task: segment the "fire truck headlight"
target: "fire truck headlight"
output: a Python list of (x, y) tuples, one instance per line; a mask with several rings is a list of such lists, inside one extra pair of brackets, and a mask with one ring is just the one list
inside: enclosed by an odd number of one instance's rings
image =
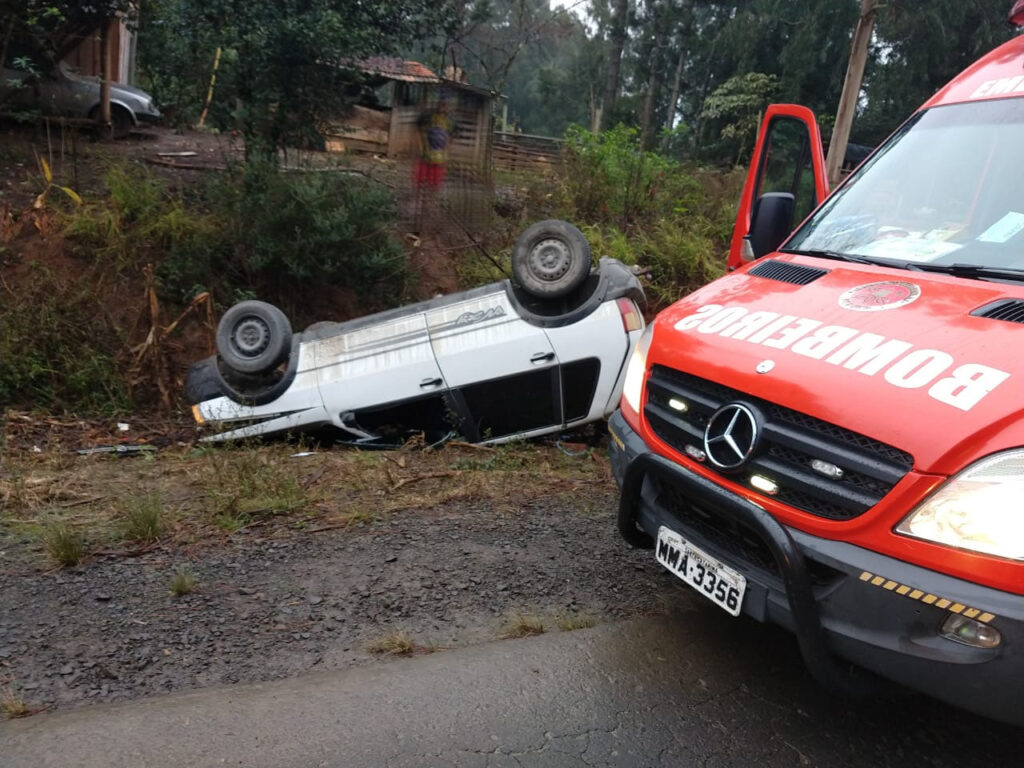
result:
[(1024, 450), (1014, 450), (991, 456), (976, 463), (951, 478), (913, 510), (895, 529), (898, 533), (949, 546), (1024, 562), (1024, 507), (1020, 504), (1024, 493)]
[(646, 361), (651, 342), (653, 328), (653, 324), (647, 326), (634, 348), (629, 361), (623, 385), (623, 399), (635, 413), (640, 413), (644, 377), (646, 370)]

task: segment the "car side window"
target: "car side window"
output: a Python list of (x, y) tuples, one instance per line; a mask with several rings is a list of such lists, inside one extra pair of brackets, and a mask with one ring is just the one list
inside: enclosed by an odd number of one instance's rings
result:
[(804, 220), (817, 205), (811, 150), (811, 139), (806, 125), (799, 120), (785, 117), (775, 117), (769, 126), (755, 199), (765, 193), (782, 192), (793, 194), (795, 201), (794, 225)]

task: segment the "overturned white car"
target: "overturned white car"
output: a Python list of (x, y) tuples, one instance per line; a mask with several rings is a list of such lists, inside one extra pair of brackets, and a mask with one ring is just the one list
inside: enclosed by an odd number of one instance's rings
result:
[(356, 441), (386, 440), (412, 430), (440, 436), (455, 433), (472, 442), (494, 442), (541, 435), (602, 418), (617, 408), (627, 358), (644, 325), (639, 307), (644, 293), (633, 271), (614, 259), (603, 259), (593, 268), (588, 244), (579, 230), (562, 221), (543, 221), (528, 228), (518, 240), (512, 260), (515, 282), (508, 280), (345, 322), (320, 322), (293, 336), (287, 317), (270, 304), (247, 300), (228, 309), (216, 332), (218, 354), (192, 366), (185, 386), (197, 422), (217, 428), (207, 439), (221, 440), (334, 426)]

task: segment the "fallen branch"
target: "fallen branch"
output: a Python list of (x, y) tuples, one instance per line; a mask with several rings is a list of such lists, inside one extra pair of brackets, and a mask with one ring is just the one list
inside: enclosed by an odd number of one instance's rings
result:
[(326, 525), (315, 528), (307, 529), (303, 532), (308, 533), (316, 533), (340, 529), (349, 527), (352, 523), (351, 520), (346, 520), (342, 522)]
[(300, 485), (303, 490), (307, 490), (322, 478), (326, 471), (327, 466), (323, 465)]
[(57, 505), (59, 508), (67, 509), (79, 506), (86, 505), (100, 501), (106, 498), (106, 496), (96, 496), (98, 497), (86, 498)]
[(446, 446), (469, 448), (482, 451), (494, 452), (498, 449), (488, 446), (481, 445), (460, 441), (449, 441)]
[(139, 548), (132, 550), (97, 550), (89, 553), (89, 557), (101, 556), (114, 557), (136, 557), (150, 552), (162, 546), (162, 542), (158, 540)]
[(423, 480), (450, 477), (455, 477), (460, 473), (453, 471), (446, 471), (444, 472), (427, 473), (410, 478), (405, 478), (400, 480), (391, 486), (390, 491), (394, 491), (406, 485)]

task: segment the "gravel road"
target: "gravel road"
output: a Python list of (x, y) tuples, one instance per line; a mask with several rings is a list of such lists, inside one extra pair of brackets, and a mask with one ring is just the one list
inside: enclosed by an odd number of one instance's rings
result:
[[(610, 486), (596, 486), (587, 502), (571, 508), (543, 498), (511, 514), (465, 502), (431, 510), (397, 513), (388, 520), (314, 533), (275, 533), (271, 539), (257, 529), (237, 533), (224, 543), (189, 550), (157, 550), (135, 558), (97, 559), (75, 569), (40, 572), (21, 543), (0, 533), (0, 680), (17, 687), (30, 707), (63, 709), (90, 702), (120, 700), (190, 687), (281, 678), (312, 669), (335, 669), (372, 662), (365, 644), (390, 633), (405, 632), (425, 652), (490, 640), (500, 636), (519, 613), (541, 617), (547, 631), (559, 631), (558, 619), (584, 615), (599, 621), (660, 611), (669, 581), (648, 554), (629, 549), (619, 538), (614, 525), (615, 494)], [(185, 565), (197, 575), (197, 591), (178, 598), (167, 590), (174, 571)]]

